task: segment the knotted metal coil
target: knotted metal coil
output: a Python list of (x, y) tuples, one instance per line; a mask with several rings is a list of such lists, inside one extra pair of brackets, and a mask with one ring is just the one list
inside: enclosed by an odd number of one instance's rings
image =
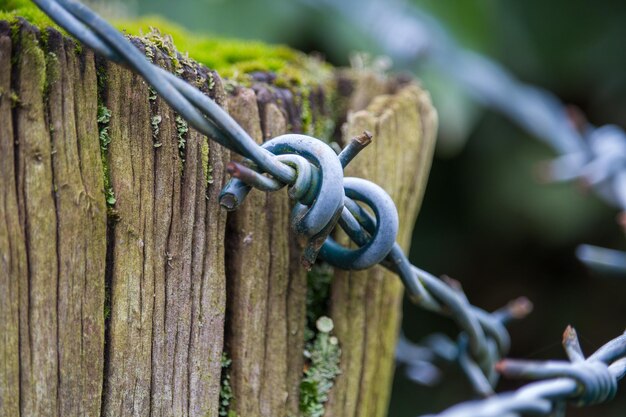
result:
[[(244, 163), (231, 163), (228, 170), (236, 177), (222, 191), (221, 204), (229, 210), (236, 209), (252, 187), (271, 192), (286, 185), (290, 186), (290, 196), (297, 202), (291, 216), (294, 230), (309, 242), (303, 254), (304, 265), (308, 267), (314, 262), (319, 252), (328, 263), (343, 269), (364, 269), (379, 263), (400, 276), (411, 299), (423, 308), (451, 317), (463, 329), (457, 342), (460, 363), (478, 392), (488, 396), (497, 380), (495, 364), (509, 349), (509, 336), (504, 326), (508, 316), (500, 311), (489, 313), (470, 304), (459, 286), (452, 282), (445, 282), (412, 265), (395, 240), (398, 228), (397, 212), (393, 202), (382, 188), (364, 179), (343, 177), (343, 169), (369, 142), (372, 136), (365, 134), (356, 138), (338, 155), (325, 143), (309, 136), (290, 134), (277, 137), (260, 146), (215, 102), (185, 81), (153, 64), (119, 32), (87, 7), (73, 0), (32, 0), (56, 22), (83, 43), (110, 60), (127, 66), (144, 78), (167, 103), (195, 129), (245, 158)], [(328, 236), (338, 223), (359, 248), (350, 249), (341, 246)], [(373, 211), (373, 216), (356, 201), (366, 205)]]

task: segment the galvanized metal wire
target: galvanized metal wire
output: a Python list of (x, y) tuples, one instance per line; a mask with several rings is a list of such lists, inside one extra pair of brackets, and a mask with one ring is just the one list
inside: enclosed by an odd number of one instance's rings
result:
[[(411, 299), (423, 308), (451, 317), (462, 329), (457, 344), (461, 364), (478, 392), (486, 395), (492, 393), (497, 379), (495, 364), (509, 349), (509, 335), (504, 325), (508, 320), (520, 316), (512, 306), (490, 313), (470, 304), (459, 285), (452, 281), (446, 282), (412, 265), (395, 241), (398, 228), (398, 218), (394, 203), (382, 188), (361, 178), (343, 178), (343, 169), (371, 138), (368, 133), (356, 138), (338, 155), (325, 143), (309, 136), (294, 134), (282, 135), (259, 146), (228, 114), (209, 98), (183, 80), (153, 64), (119, 32), (87, 7), (73, 0), (32, 0), (53, 20), (83, 43), (108, 59), (126, 66), (142, 76), (168, 104), (196, 129), (222, 145), (246, 158), (242, 163), (231, 163), (228, 168), (233, 177), (222, 192), (220, 202), (226, 209), (235, 210), (242, 202), (252, 187), (271, 192), (287, 185), (296, 204), (291, 217), (294, 230), (309, 241), (303, 255), (303, 263), (308, 267), (314, 262), (319, 252), (324, 260), (332, 265), (348, 270), (365, 269), (379, 263), (400, 276)], [(336, 224), (340, 225), (351, 239), (358, 244), (358, 249), (346, 249), (329, 237)], [(372, 209), (373, 216), (356, 200)]]
[[(461, 47), (438, 21), (423, 11), (403, 0), (348, 0), (344, 1), (324, 0), (301, 0), (315, 7), (326, 7), (339, 13), (379, 45), (399, 65), (412, 67), (418, 64), (427, 64), (459, 85), (480, 104), (503, 114), (531, 134), (544, 142), (555, 150), (559, 156), (547, 168), (547, 177), (555, 181), (578, 181), (594, 190), (599, 197), (611, 205), (619, 208), (626, 223), (626, 132), (618, 126), (608, 125), (598, 127), (581, 120), (582, 126), (575, 126), (567, 109), (555, 95), (548, 91), (519, 81), (503, 67), (489, 58)], [(619, 258), (608, 257), (601, 251), (587, 252), (579, 259), (593, 268), (600, 263), (617, 271), (626, 272)], [(618, 262), (609, 265), (613, 260)]]
[(611, 400), (617, 392), (617, 382), (626, 376), (626, 334), (620, 335), (603, 346), (592, 355), (585, 359), (574, 328), (568, 327), (563, 337), (563, 346), (570, 361), (547, 361), (505, 360), (499, 363), (497, 367), (502, 374), (509, 377), (542, 380), (527, 385), (513, 392), (502, 393), (487, 399), (459, 404), (439, 414), (422, 417), (516, 417), (524, 415), (564, 416), (568, 403), (580, 406), (593, 405)]
[[(571, 120), (566, 107), (550, 92), (520, 82), (494, 61), (460, 47), (434, 18), (401, 0), (377, 1), (358, 1), (303, 0), (316, 7), (323, 5), (341, 13), (348, 20), (380, 44), (385, 52), (402, 65), (411, 66), (425, 61), (462, 86), (478, 102), (505, 115), (533, 135), (543, 140), (560, 155), (549, 166), (549, 176), (556, 181), (578, 180), (590, 187), (605, 201), (626, 213), (626, 132), (613, 124), (599, 127), (588, 124), (577, 128)], [(581, 406), (610, 401), (617, 391), (617, 383), (626, 373), (626, 335), (621, 335), (608, 343), (587, 359), (583, 355), (575, 331), (569, 327), (564, 334), (564, 346), (571, 362), (501, 361), (496, 368), (504, 376), (547, 380), (530, 384), (515, 391), (496, 395), (487, 399), (456, 405), (437, 417), (515, 417), (528, 414), (537, 415), (564, 416), (566, 403), (571, 402)], [(445, 335), (431, 335), (418, 345), (401, 336), (396, 353), (399, 362), (405, 364), (410, 378), (426, 385), (436, 383), (441, 376), (436, 362), (457, 362), (464, 366), (464, 352)], [(623, 273), (626, 269), (626, 253), (582, 244), (576, 252), (579, 259), (592, 267)]]

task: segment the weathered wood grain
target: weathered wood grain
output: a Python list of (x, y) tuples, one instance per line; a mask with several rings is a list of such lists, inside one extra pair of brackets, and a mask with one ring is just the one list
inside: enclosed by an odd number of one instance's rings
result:
[[(240, 415), (261, 416), (260, 397), (264, 374), (265, 339), (266, 335), (268, 281), (270, 269), (271, 247), (268, 217), (268, 198), (266, 194), (253, 190), (241, 208), (229, 215), (226, 259), (227, 271), (227, 347), (234, 364), (231, 370), (231, 378), (235, 399), (233, 409)], [(240, 88), (229, 98), (228, 107), (232, 117), (259, 143), (263, 142), (258, 109), (254, 92), (250, 89)]]
[[(187, 140), (186, 167), (195, 166), (199, 175), (195, 175), (196, 199), (196, 223), (193, 227), (191, 286), (191, 311), (189, 355), (189, 405), (188, 416), (217, 416), (220, 390), (221, 360), (224, 337), (224, 324), (226, 307), (225, 250), (224, 241), (227, 213), (223, 210), (217, 210), (219, 193), (226, 180), (226, 164), (230, 158), (230, 152), (191, 128)], [(211, 77), (214, 83), (213, 89), (208, 93), (221, 105), (225, 105), (225, 94), (219, 77), (214, 73), (205, 73), (206, 77)], [(198, 86), (204, 91), (209, 90), (205, 82)], [(191, 145), (194, 141), (198, 145)]]
[[(150, 413), (151, 402), (152, 356), (153, 333), (158, 332), (164, 320), (158, 316), (155, 306), (160, 300), (166, 266), (164, 242), (157, 239), (157, 232), (167, 235), (169, 213), (155, 207), (155, 202), (164, 203), (170, 198), (169, 189), (161, 192), (154, 174), (155, 158), (153, 146), (147, 87), (141, 78), (118, 66), (113, 64), (105, 66), (106, 76), (103, 103), (110, 111), (109, 134), (111, 139), (105, 159), (110, 171), (110, 183), (115, 194), (114, 217), (110, 223), (109, 257), (107, 261), (110, 298), (110, 313), (106, 343), (107, 361), (105, 369), (103, 415), (146, 415)], [(165, 164), (158, 170), (163, 178), (171, 168)]]
[(101, 195), (103, 185), (101, 160), (97, 139), (97, 104), (95, 68), (91, 54), (77, 56), (75, 42), (63, 38), (57, 31), (48, 31), (46, 63), (47, 109), (52, 145), (52, 165), (54, 181), (58, 248), (58, 287), (57, 300), (59, 379), (59, 415), (94, 415), (100, 412), (101, 383), (103, 368), (104, 324), (104, 283), (101, 277), (105, 266), (106, 248), (106, 207)]
[[(331, 394), (326, 414), (332, 416), (385, 416), (393, 374), (393, 353), (399, 327), (402, 296), (402, 285), (396, 276), (378, 266), (365, 271), (336, 271), (332, 286), (331, 313), (342, 348), (341, 370)], [(376, 97), (365, 109), (349, 114), (343, 131), (344, 141), (366, 130), (374, 135), (373, 143), (346, 169), (346, 175), (359, 176), (375, 182), (388, 192), (396, 204), (401, 225), (398, 241), (404, 250), (408, 250), (412, 229), (426, 184), (435, 141), (436, 119), (428, 94), (413, 84), (402, 86), (392, 94), (380, 95), (380, 83), (371, 82), (371, 75), (364, 75), (365, 83), (359, 80), (352, 101), (361, 104), (364, 97)], [(375, 94), (360, 90), (375, 88)]]
[[(188, 126), (140, 78), (121, 66), (107, 63), (50, 28), (43, 36), (25, 21), (13, 27), (0, 23), (0, 416), (62, 415), (153, 416), (218, 416), (224, 350), (233, 359), (229, 374), (234, 396), (229, 409), (241, 417), (299, 416), (300, 383), (304, 369), (307, 283), (306, 272), (300, 264), (300, 244), (289, 228), (290, 204), (285, 190), (270, 194), (253, 190), (239, 211), (228, 214), (218, 206), (218, 195), (227, 178), (226, 165), (232, 154)], [(134, 38), (134, 43), (162, 67), (177, 72), (227, 109), (258, 143), (289, 131), (313, 130), (316, 117), (326, 116), (331, 124), (347, 118), (341, 109), (353, 106), (343, 130), (343, 141), (367, 128), (374, 133), (374, 143), (352, 163), (347, 175), (364, 176), (382, 185), (398, 204), (402, 226), (399, 242), (406, 248), (423, 191), (433, 147), (436, 119), (427, 95), (415, 85), (367, 74), (353, 77), (350, 95), (340, 97), (341, 104), (331, 110), (324, 98), (332, 85), (294, 92), (272, 85), (271, 78), (226, 91), (218, 74), (180, 57), (173, 49)], [(340, 374), (326, 404), (326, 416), (383, 416), (386, 412), (393, 367), (393, 348), (398, 327), (402, 292), (398, 279), (378, 268), (363, 272), (336, 272), (329, 307), (343, 351)], [(306, 124), (301, 121), (303, 111), (314, 113)], [(99, 109), (110, 114), (98, 124)]]
[(17, 43), (12, 51), (16, 61), (12, 86), (20, 103), (14, 108), (14, 139), (16, 143), (16, 168), (18, 207), (21, 226), (24, 231), (27, 267), (28, 272), (19, 283), (20, 349), (20, 405), (23, 415), (58, 416), (58, 331), (57, 306), (58, 262), (57, 217), (53, 190), (52, 151), (49, 128), (46, 122), (44, 100), (46, 81), (44, 52), (39, 46), (38, 31), (31, 26), (23, 25), (18, 28)]
[(20, 359), (19, 336), (20, 329), (19, 316), (20, 284), (27, 281), (26, 255), (24, 229), (19, 218), (15, 167), (14, 163), (16, 156), (12, 111), (11, 59), (13, 46), (11, 41), (9, 24), (0, 21), (0, 156), (3, 160), (0, 164), (0, 298), (0, 367), (0, 416), (7, 417), (19, 415), (20, 409)]

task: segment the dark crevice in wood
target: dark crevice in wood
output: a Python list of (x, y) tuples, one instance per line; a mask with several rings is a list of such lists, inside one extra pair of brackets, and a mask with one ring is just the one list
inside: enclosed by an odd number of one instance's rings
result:
[[(62, 269), (61, 266), (61, 256), (59, 251), (61, 236), (60, 224), (61, 220), (61, 214), (59, 211), (59, 199), (57, 187), (62, 186), (59, 182), (57, 173), (55, 167), (55, 154), (50, 155), (51, 165), (52, 183), (55, 191), (53, 201), (54, 206), (56, 231), (55, 235), (56, 239), (56, 267), (57, 271), (56, 294), (56, 309), (57, 329), (59, 329), (59, 317), (61, 314), (61, 309), (59, 297), (60, 291)], [(46, 55), (46, 89), (44, 92), (44, 106), (45, 126), (50, 132), (52, 146), (54, 146), (54, 136), (55, 132), (52, 130), (50, 105), (49, 96), (52, 82), (57, 83), (61, 82), (61, 78), (53, 80), (53, 76), (49, 67), (48, 58)], [(54, 53), (57, 59), (64, 59), (65, 51), (63, 47), (61, 36), (56, 37), (52, 31), (48, 31), (49, 38), (47, 44), (43, 46), (42, 51), (50, 53)], [(62, 352), (61, 339), (57, 336), (57, 362), (59, 366), (57, 370), (57, 414), (61, 415), (61, 401), (62, 373), (60, 367), (62, 363)], [(64, 70), (59, 63), (57, 68), (59, 72)], [(62, 117), (65, 117), (65, 108), (62, 112)]]
[[(112, 299), (113, 269), (115, 262), (115, 244), (116, 228), (118, 221), (117, 215), (114, 210), (107, 208), (106, 225), (106, 249), (104, 279), (104, 308), (103, 312), (104, 320), (104, 354), (102, 378), (102, 385), (100, 411), (100, 415), (105, 415), (106, 403), (106, 393), (109, 389), (108, 384), (109, 379), (107, 377), (110, 371), (110, 352), (111, 346), (110, 335), (111, 329)], [(97, 91), (97, 102), (103, 104), (107, 102), (107, 96), (108, 90), (106, 72), (107, 63), (100, 56), (95, 56), (94, 64), (96, 69)], [(107, 150), (104, 159), (110, 164)]]

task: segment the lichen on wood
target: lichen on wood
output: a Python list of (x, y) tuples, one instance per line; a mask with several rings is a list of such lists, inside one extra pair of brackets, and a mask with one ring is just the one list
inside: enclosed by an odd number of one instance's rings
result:
[[(285, 190), (270, 194), (253, 191), (240, 211), (227, 215), (218, 205), (218, 193), (226, 180), (225, 165), (234, 155), (190, 127), (137, 74), (97, 57), (57, 31), (20, 21), (16, 14), (3, 12), (0, 27), (0, 214), (0, 330), (5, 337), (0, 338), (0, 415), (219, 415), (224, 349), (230, 353), (229, 382), (232, 393), (228, 414), (243, 416), (300, 416), (302, 380), (311, 382), (315, 369), (333, 370), (313, 408), (327, 416), (383, 416), (387, 403), (401, 288), (398, 280), (377, 268), (363, 273), (334, 272), (326, 294), (309, 306), (309, 322), (329, 314), (336, 328), (317, 327), (317, 337), (307, 333), (307, 275), (299, 262), (301, 246), (289, 227), (290, 204)], [(339, 72), (305, 55), (281, 48), (238, 45), (230, 41), (211, 41), (220, 46), (215, 57), (201, 56), (237, 78), (234, 83), (177, 51), (163, 28), (131, 41), (155, 63), (183, 77), (219, 103), (260, 143), (285, 132), (308, 132), (339, 143), (365, 128), (375, 133), (374, 145), (355, 160), (351, 173), (380, 182), (396, 200), (403, 224), (413, 224), (428, 169), (435, 126), (428, 96), (412, 83), (400, 83), (392, 77), (379, 81), (376, 92), (364, 91), (363, 74)], [(304, 355), (307, 344), (313, 356), (323, 347), (337, 346), (337, 350), (324, 350), (335, 365)], [(198, 47), (209, 41), (178, 34)], [(399, 240), (406, 248), (410, 228), (404, 228)], [(22, 0), (0, 2), (1, 9), (10, 3), (26, 7)], [(399, 180), (417, 171), (418, 182)], [(40, 15), (35, 24), (48, 25)], [(343, 135), (337, 127), (346, 119)], [(338, 86), (350, 84), (347, 94)], [(348, 113), (351, 104), (361, 111)]]

